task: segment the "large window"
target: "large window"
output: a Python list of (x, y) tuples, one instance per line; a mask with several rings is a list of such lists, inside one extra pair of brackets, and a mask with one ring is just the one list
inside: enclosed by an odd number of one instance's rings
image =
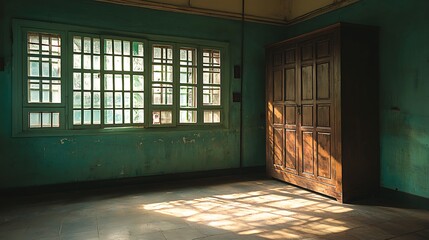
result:
[(116, 38), (110, 38), (94, 37), (77, 34), (73, 34), (73, 114), (73, 126), (79, 126), (83, 127), (92, 126), (114, 126), (137, 125), (144, 123), (144, 45), (142, 41)]
[(226, 64), (227, 44), (221, 43), (163, 37), (115, 34), (103, 35), (96, 30), (87, 29), (83, 30), (76, 27), (25, 21), (17, 21), (14, 26), (14, 37), (25, 40), (15, 45), (15, 64), (19, 65), (14, 71), (16, 81), (15, 96), (16, 112), (14, 116), (18, 123), (15, 127), (15, 132), (48, 132), (78, 130), (139, 128), (155, 127), (224, 126), (227, 103), (225, 96), (227, 89)]

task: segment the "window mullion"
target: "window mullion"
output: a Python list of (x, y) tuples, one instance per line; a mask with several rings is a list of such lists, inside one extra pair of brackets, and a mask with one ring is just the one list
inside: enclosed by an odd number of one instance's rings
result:
[(70, 70), (67, 73), (67, 79), (71, 79), (70, 80), (69, 82), (68, 80), (66, 85), (68, 86), (67, 92), (68, 96), (66, 96), (66, 112), (68, 113), (67, 119), (66, 117), (67, 123), (67, 127), (68, 129), (72, 129), (74, 128), (73, 121), (73, 100), (74, 102), (73, 93), (73, 83), (74, 85), (73, 66), (74, 62), (73, 61), (74, 56), (73, 55), (73, 36), (71, 32), (70, 34), (69, 32), (67, 41), (65, 45), (69, 46), (66, 53), (67, 63), (67, 67), (65, 68)]
[(103, 129), (105, 126), (105, 77), (105, 38), (104, 36), (100, 36), (100, 99), (100, 127)]
[(197, 123), (198, 125), (202, 125), (204, 123), (203, 119), (204, 115), (203, 96), (203, 49), (202, 47), (198, 47), (197, 68), (197, 118)]
[(144, 64), (145, 68), (144, 75), (144, 95), (145, 103), (144, 120), (145, 118), (144, 124), (147, 128), (151, 124), (152, 118), (151, 119), (153, 109), (152, 102), (152, 74), (153, 68), (152, 70), (153, 65), (152, 58), (152, 47), (153, 43), (148, 41), (144, 44)]
[(180, 116), (179, 117), (180, 105), (180, 48), (178, 44), (174, 44), (173, 47), (173, 64), (172, 62), (173, 70), (173, 111), (173, 123), (174, 125), (178, 125)]

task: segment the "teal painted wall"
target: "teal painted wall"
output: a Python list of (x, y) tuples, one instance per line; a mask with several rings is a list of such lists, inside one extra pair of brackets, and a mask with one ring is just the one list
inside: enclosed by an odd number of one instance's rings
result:
[[(108, 179), (216, 169), (234, 168), (239, 166), (239, 130), (240, 104), (230, 101), (229, 129), (193, 131), (161, 130), (149, 130), (128, 134), (116, 134), (95, 136), (19, 138), (11, 138), (12, 88), (11, 18), (18, 18), (70, 24), (117, 30), (230, 42), (230, 65), (240, 64), (240, 35), (241, 23), (236, 21), (98, 3), (93, 1), (61, 1), (47, 0), (37, 1), (1, 1), (0, 41), (0, 56), (5, 58), (6, 66), (5, 71), (0, 71), (0, 180), (0, 188), (51, 184), (69, 182)], [(429, 15), (425, 12), (429, 7), (429, 0), (362, 0), (355, 4), (288, 27), (281, 27), (252, 23), (245, 23), (243, 97), (243, 166), (264, 166), (265, 152), (264, 106), (265, 45), (341, 21), (380, 26), (380, 110), (381, 186), (429, 198), (429, 116), (429, 109), (426, 105), (429, 101)], [(240, 80), (230, 79), (230, 94), (240, 89)], [(189, 143), (190, 138), (196, 141)]]
[[(353, 5), (286, 28), (288, 36), (293, 36), (341, 21), (379, 26), (380, 30), (380, 120), (381, 176), (381, 186), (429, 198), (429, 56), (429, 1), (423, 0), (363, 0)], [(363, 98), (366, 93), (362, 93)]]
[[(237, 21), (129, 7), (82, 0), (70, 1), (41, 0), (43, 1), (16, 0), (12, 1), (1, 1), (3, 12), (0, 23), (1, 40), (0, 53), (6, 63), (5, 71), (0, 71), (0, 144), (1, 148), (0, 173), (0, 188), (5, 188), (131, 177), (232, 168), (239, 168), (239, 136), (240, 104), (232, 102), (230, 96), (229, 128), (185, 131), (173, 129), (147, 129), (127, 134), (111, 134), (80, 136), (35, 137), (27, 138), (11, 137), (12, 122), (12, 64), (11, 19), (16, 18), (85, 26), (113, 30), (211, 40), (226, 42), (230, 44), (230, 66), (232, 74), (233, 65), (240, 64), (241, 54), (241, 23)], [(243, 106), (243, 167), (264, 166), (265, 159), (264, 118), (264, 88), (265, 68), (264, 45), (283, 39), (283, 28), (255, 23), (245, 23)], [(231, 78), (229, 96), (240, 89), (240, 80)]]

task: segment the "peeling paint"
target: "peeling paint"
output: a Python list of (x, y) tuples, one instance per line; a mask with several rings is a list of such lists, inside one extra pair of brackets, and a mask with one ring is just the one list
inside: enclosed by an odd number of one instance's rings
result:
[(60, 139), (60, 143), (63, 144), (67, 141), (69, 141), (69, 139), (67, 138), (62, 138), (64, 139)]
[(185, 137), (182, 138), (184, 144), (193, 143), (195, 143), (195, 139), (188, 139)]

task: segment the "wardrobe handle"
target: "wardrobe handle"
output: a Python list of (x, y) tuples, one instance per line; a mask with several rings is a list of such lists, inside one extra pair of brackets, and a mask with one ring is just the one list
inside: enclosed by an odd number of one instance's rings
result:
[(297, 105), (297, 111), (298, 115), (301, 115), (301, 106), (299, 105)]

